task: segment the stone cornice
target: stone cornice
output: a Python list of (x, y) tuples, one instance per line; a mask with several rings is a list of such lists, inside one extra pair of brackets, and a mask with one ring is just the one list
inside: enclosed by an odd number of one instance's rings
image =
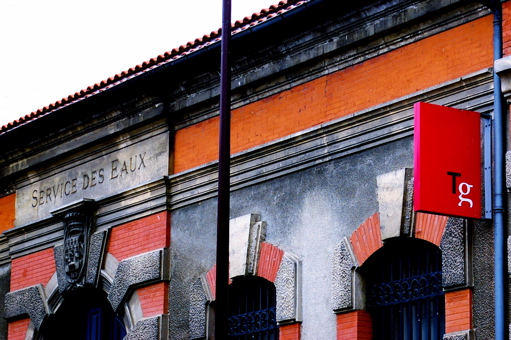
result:
[[(275, 94), (325, 75), (335, 72), (425, 38), (489, 14), (488, 10), (476, 3), (460, 8), (459, 2), (430, 0), (431, 1), (416, 1), (415, 6), (410, 6), (410, 2), (394, 1), (385, 6), (369, 6), (335, 21), (326, 20), (318, 30), (323, 34), (310, 32), (279, 43), (279, 46), (269, 46), (272, 50), (257, 56), (244, 56), (243, 63), (250, 65), (250, 69), (245, 68), (240, 61), (234, 61), (231, 85), (232, 91), (232, 109), (236, 108)], [(218, 115), (217, 97), (219, 97), (218, 78), (209, 79), (209, 84), (203, 83), (186, 89), (186, 93), (176, 92), (172, 96), (169, 112), (176, 112), (184, 108), (186, 113), (178, 116), (174, 128), (179, 129)], [(415, 24), (418, 19), (428, 15), (432, 18)], [(451, 10), (457, 11), (454, 15)]]
[[(121, 224), (140, 218), (163, 211), (167, 209), (167, 182), (163, 177), (161, 179), (121, 193), (95, 201), (98, 208), (96, 215), (96, 231), (102, 231)], [(6, 231), (0, 237), (0, 264), (9, 262), (13, 258), (19, 257), (37, 251), (52, 247), (63, 242), (63, 223), (55, 217), (51, 217), (32, 223), (14, 228)]]
[[(442, 105), (488, 113), (492, 108), (492, 69), (484, 69), (479, 72), (424, 90), (379, 106), (374, 107), (303, 131), (264, 145), (233, 155), (231, 159), (231, 190), (236, 190), (310, 167), (325, 162), (413, 135), (413, 103), (420, 101), (427, 101)], [(170, 208), (175, 209), (217, 196), (217, 162), (213, 162), (169, 177), (171, 185)]]

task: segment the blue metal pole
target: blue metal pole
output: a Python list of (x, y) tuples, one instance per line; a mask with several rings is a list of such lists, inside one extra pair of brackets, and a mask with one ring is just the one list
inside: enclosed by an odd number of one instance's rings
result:
[[(506, 310), (506, 287), (507, 279), (505, 274), (506, 254), (505, 241), (506, 237), (505, 218), (506, 214), (505, 205), (506, 200), (505, 197), (505, 131), (506, 123), (504, 117), (504, 111), (501, 90), (501, 81), (498, 75), (494, 72), (494, 209), (494, 248), (495, 301), (495, 340), (502, 340), (507, 339)], [(494, 26), (494, 60), (502, 58), (502, 6), (499, 0), (492, 3), (492, 10), (494, 17), (493, 28)]]

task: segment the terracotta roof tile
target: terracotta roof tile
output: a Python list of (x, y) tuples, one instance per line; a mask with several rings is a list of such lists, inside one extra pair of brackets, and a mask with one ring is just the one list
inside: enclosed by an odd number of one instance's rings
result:
[[(0, 128), (0, 135), (1, 135), (13, 129), (52, 112), (75, 103), (142, 74), (155, 68), (181, 58), (204, 48), (221, 40), (221, 28), (193, 41), (158, 56), (133, 67), (114, 76), (88, 87), (78, 92), (40, 109), (5, 125)], [(237, 34), (249, 28), (260, 24), (313, 0), (289, 0), (282, 1), (277, 5), (273, 5), (268, 8), (237, 21), (232, 26), (232, 35)]]

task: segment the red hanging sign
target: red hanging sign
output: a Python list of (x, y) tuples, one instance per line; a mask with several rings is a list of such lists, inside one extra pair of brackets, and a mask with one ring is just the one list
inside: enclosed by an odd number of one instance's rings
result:
[(414, 210), (424, 212), (453, 216), (472, 218), (481, 218), (482, 214), (481, 142), (481, 121), (480, 114), (476, 112), (455, 109), (427, 103), (415, 103), (414, 113)]

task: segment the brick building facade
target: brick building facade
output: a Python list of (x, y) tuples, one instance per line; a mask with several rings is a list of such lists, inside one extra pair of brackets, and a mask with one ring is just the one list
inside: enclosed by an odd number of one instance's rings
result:
[[(406, 334), (415, 339), (491, 339), (495, 337), (493, 221), (473, 220), (413, 212), (413, 103), (426, 102), (493, 115), (494, 33), (492, 12), (480, 2), (448, 0), (408, 1), (363, 1), (347, 4), (331, 0), (287, 0), (233, 25), (232, 70), (230, 275), (233, 287), (268, 287), (264, 294), (250, 296), (259, 302), (268, 297), (271, 306), (245, 313), (271, 319), (269, 330), (232, 328), (231, 332), (260, 334), (272, 331), (271, 339), (389, 339)], [(215, 262), (220, 34), (213, 33), (166, 53), (0, 128), (0, 295), (5, 296), (0, 313), (0, 339), (211, 339), (215, 299)], [(502, 80), (507, 80), (506, 55), (510, 53), (511, 2), (504, 1), (503, 6), (503, 39)], [(399, 286), (394, 296), (384, 290)]]

